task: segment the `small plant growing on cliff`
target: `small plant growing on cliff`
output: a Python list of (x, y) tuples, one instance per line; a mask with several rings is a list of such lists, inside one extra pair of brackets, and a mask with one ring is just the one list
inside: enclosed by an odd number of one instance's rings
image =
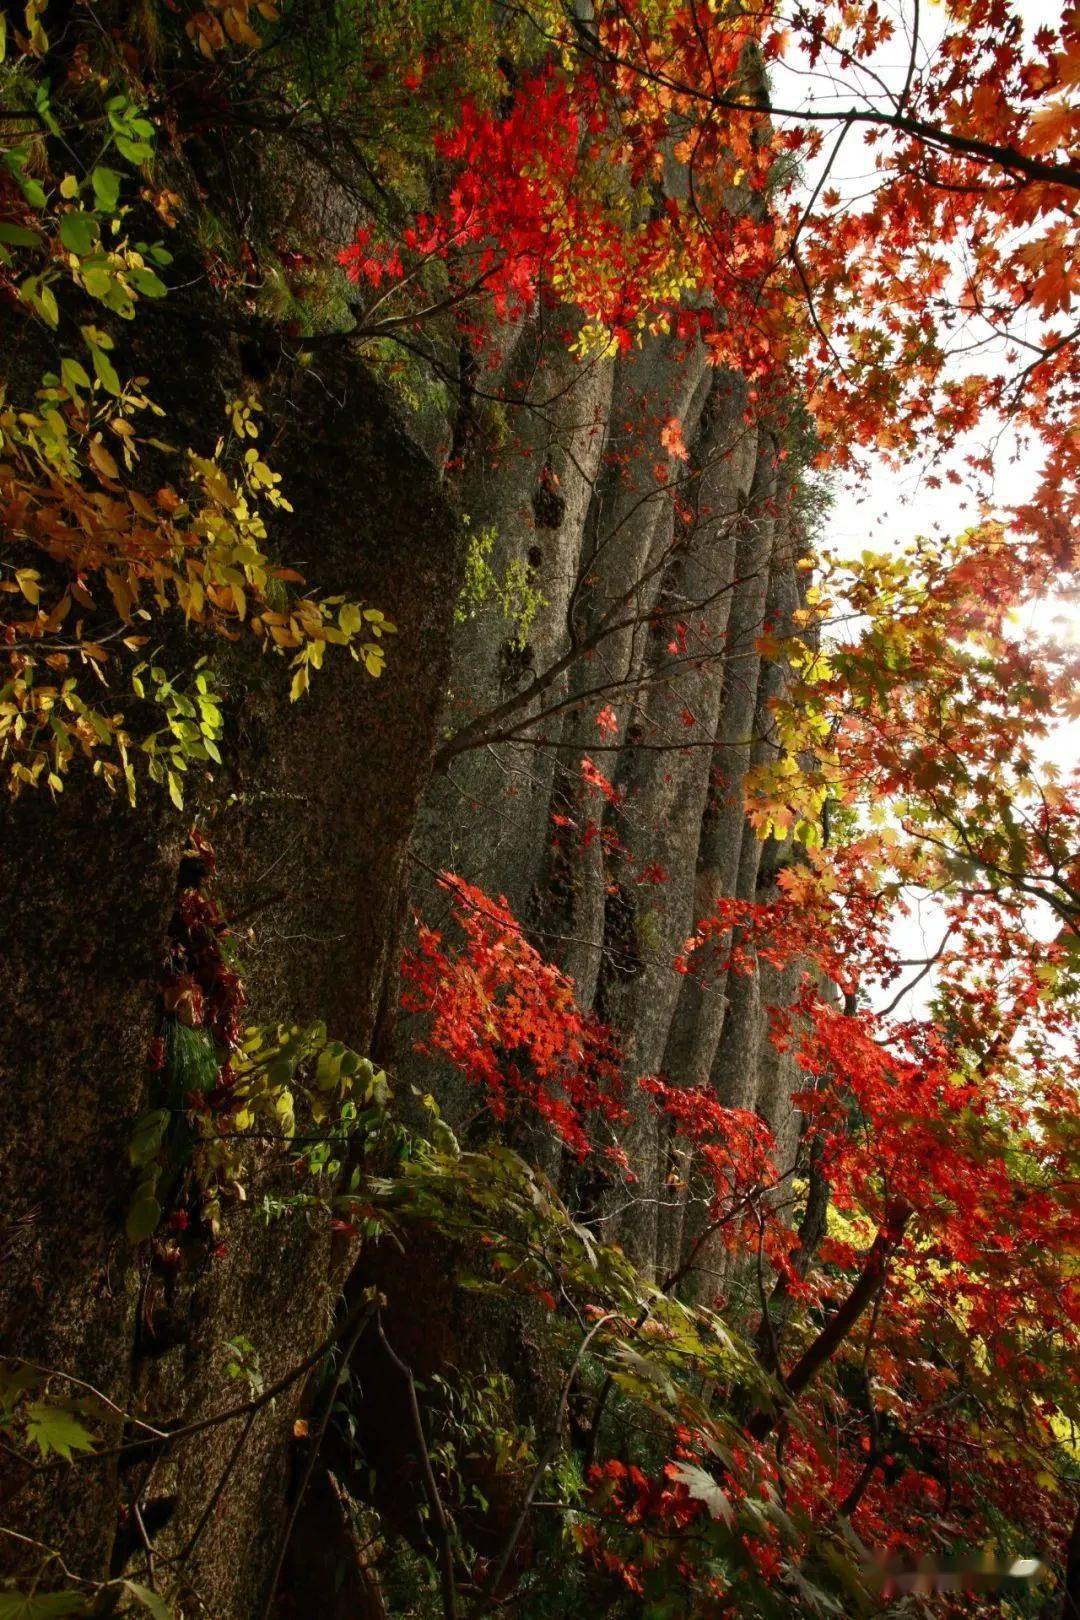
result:
[[(291, 661), (293, 699), (302, 696), (330, 646), (346, 649), (374, 677), (382, 672), (391, 623), (374, 607), (304, 593), (301, 575), (270, 557), (266, 513), (291, 511), (279, 478), (256, 448), (258, 401), (252, 394), (228, 404), (229, 436), (217, 437), (209, 454), (171, 446), (156, 436), (163, 413), (147, 392), (147, 378), (122, 376), (111, 321), (135, 322), (143, 300), (163, 300), (172, 256), (163, 243), (135, 236), (136, 187), (153, 169), (158, 128), (129, 90), (99, 85), (102, 134), (92, 161), (80, 164), (61, 130), (65, 109), (40, 66), (49, 48), (46, 5), (34, 3), (0, 71), (6, 105), (0, 137), (0, 288), (30, 328), (55, 336), (56, 360), (27, 398), (0, 383), (0, 618), (8, 676), (0, 685), (0, 756), (12, 794), (43, 783), (57, 795), (73, 762), (85, 759), (105, 785), (135, 797), (138, 761), (182, 805), (182, 774), (220, 762), (221, 717), (206, 684), (192, 696), (156, 650), (147, 691), (144, 650), (175, 623), (232, 639), (244, 635)], [(192, 35), (201, 48), (217, 38), (258, 41), (238, 6), (231, 6)], [(166, 725), (138, 724), (138, 709), (148, 696), (166, 709)], [(149, 459), (166, 469), (166, 480), (151, 494), (142, 471)], [(171, 196), (158, 196), (159, 215), (173, 221)]]
[[(125, 1227), (133, 1244), (153, 1238), (165, 1221), (164, 1241), (172, 1242), (193, 1228), (218, 1238), (224, 1207), (244, 1200), (244, 1145), (250, 1141), (289, 1147), (306, 1173), (334, 1185), (351, 1138), (383, 1110), (387, 1095), (385, 1075), (369, 1059), (328, 1036), (325, 1024), (254, 1026), (243, 1023), (246, 995), (233, 932), (207, 888), (215, 869), (215, 855), (205, 836), (196, 830), (185, 853), (160, 988), (162, 1023), (148, 1056), (153, 1106), (134, 1123), (127, 1152), (137, 1180)], [(312, 1130), (308, 1139), (295, 1146), (298, 1105)], [(281, 1213), (306, 1203), (301, 1195), (277, 1201)]]
[(495, 527), (474, 528), (467, 520), (468, 536), (462, 588), (455, 610), (455, 621), (460, 624), (475, 618), (485, 607), (493, 604), (513, 629), (511, 645), (519, 651), (526, 646), (530, 629), (538, 613), (546, 604), (546, 600), (535, 584), (528, 564), (522, 558), (511, 558), (500, 577), (492, 565), (491, 557), (497, 538)]

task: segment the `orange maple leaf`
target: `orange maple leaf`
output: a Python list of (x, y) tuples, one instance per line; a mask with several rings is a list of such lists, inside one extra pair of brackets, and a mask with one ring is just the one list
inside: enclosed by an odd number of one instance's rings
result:
[(660, 438), (662, 446), (674, 457), (683, 461), (689, 461), (689, 452), (683, 440), (681, 421), (676, 417), (671, 417), (665, 424), (661, 431)]

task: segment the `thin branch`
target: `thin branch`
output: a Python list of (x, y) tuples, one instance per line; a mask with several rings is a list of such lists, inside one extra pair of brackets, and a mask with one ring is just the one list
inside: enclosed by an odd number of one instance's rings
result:
[[(913, 1211), (910, 1205), (900, 1199), (890, 1202), (885, 1221), (868, 1253), (859, 1277), (843, 1302), (781, 1383), (788, 1400), (795, 1401), (832, 1356), (883, 1285), (891, 1256), (902, 1238)], [(762, 1440), (770, 1434), (779, 1420), (780, 1409), (762, 1410), (755, 1414), (748, 1425), (748, 1431), (755, 1439)]]
[[(545, 1473), (556, 1453), (566, 1417), (570, 1395), (574, 1386), (579, 1368), (592, 1341), (600, 1330), (613, 1319), (616, 1313), (609, 1312), (599, 1318), (582, 1340), (563, 1384), (552, 1431), (538, 1460), (525, 1493), (519, 1512), (488, 1583), (488, 1599), (497, 1593), (525, 1524), (534, 1499)], [(477, 1612), (485, 1613), (486, 1605)]]
[(294, 1527), (321, 1450), (321, 1445), (334, 1409), (338, 1392), (347, 1375), (349, 1362), (362, 1335), (373, 1319), (377, 1318), (378, 1306), (369, 1300), (364, 1306), (343, 1349), (341, 1360), (327, 1393), (324, 1407), (315, 1436), (312, 1440), (304, 1472), (292, 1504), (279, 1544), (262, 1611), (262, 1620), (269, 1620), (281, 1572)]
[(456, 1620), (459, 1612), (454, 1572), (451, 1524), (441, 1498), (426, 1440), (414, 1376), (411, 1369), (394, 1350), (387, 1339), (380, 1311), (376, 1317), (376, 1327), (379, 1338), (391, 1362), (406, 1380), (411, 1414), (430, 1502), (439, 1531), (440, 1545), (440, 1573), (444, 1612), (448, 1620)]

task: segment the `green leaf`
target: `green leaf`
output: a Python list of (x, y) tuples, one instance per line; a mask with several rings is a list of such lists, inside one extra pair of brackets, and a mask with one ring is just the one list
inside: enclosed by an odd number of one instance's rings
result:
[(83, 716), (92, 726), (100, 742), (107, 745), (112, 741), (112, 731), (107, 720), (97, 711), (86, 706), (82, 711)]
[(95, 1443), (89, 1432), (68, 1409), (45, 1402), (33, 1402), (26, 1409), (28, 1437), (37, 1446), (44, 1457), (54, 1452), (66, 1460), (72, 1460), (72, 1451), (93, 1451)]
[(140, 1117), (134, 1127), (128, 1149), (130, 1162), (135, 1166), (142, 1166), (155, 1156), (162, 1143), (171, 1117), (168, 1109), (160, 1108), (149, 1112)]
[(145, 296), (152, 298), (163, 298), (167, 292), (167, 287), (153, 271), (145, 267), (129, 270), (130, 280), (137, 290)]
[(126, 1233), (131, 1243), (138, 1243), (151, 1236), (159, 1224), (162, 1213), (161, 1207), (148, 1184), (144, 1183), (140, 1188), (129, 1211), (126, 1222)]
[(114, 287), (114, 278), (106, 266), (98, 264), (88, 264), (82, 266), (82, 273), (83, 281), (86, 291), (93, 297), (103, 300), (108, 298)]
[(65, 386), (72, 392), (78, 389), (88, 389), (92, 386), (90, 377), (83, 366), (72, 358), (64, 358), (61, 362), (61, 378)]
[(121, 154), (133, 164), (138, 164), (149, 160), (153, 155), (153, 148), (145, 141), (129, 139), (117, 133), (115, 138), (117, 147)]
[(122, 391), (118, 375), (107, 355), (97, 346), (91, 343), (90, 347), (93, 366), (97, 377), (106, 391), (115, 396), (119, 397)]
[(0, 1620), (57, 1620), (61, 1616), (84, 1615), (88, 1612), (87, 1599), (75, 1592), (43, 1593), (27, 1593), (15, 1591), (0, 1592)]
[(91, 178), (97, 206), (104, 212), (111, 214), (116, 210), (119, 199), (119, 190), (122, 177), (119, 172), (107, 166), (98, 164), (92, 171)]
[(269, 1085), (273, 1087), (287, 1087), (292, 1080), (295, 1066), (287, 1057), (279, 1057), (268, 1065), (266, 1073)]
[(26, 201), (33, 207), (43, 211), (47, 205), (46, 193), (40, 182), (32, 176), (27, 176), (21, 166), (14, 169), (14, 175)]
[(156, 1620), (174, 1620), (174, 1611), (159, 1595), (148, 1588), (131, 1580), (125, 1580), (122, 1585)]
[(19, 295), (22, 300), (36, 310), (47, 323), (54, 327), (58, 324), (59, 315), (57, 303), (54, 294), (41, 275), (35, 275), (25, 279), (19, 287)]
[(0, 243), (10, 246), (19, 247), (37, 247), (41, 245), (42, 241), (40, 234), (28, 228), (8, 223), (0, 223)]
[(56, 298), (48, 284), (42, 284), (39, 297), (40, 308), (46, 320), (51, 326), (56, 327), (59, 322), (59, 312)]
[(62, 244), (70, 251), (82, 258), (93, 251), (97, 243), (97, 223), (93, 216), (82, 210), (75, 210), (64, 215), (61, 220), (59, 233)]
[[(49, 85), (46, 81), (38, 84), (34, 92), (34, 100), (35, 108), (42, 122), (51, 134), (60, 137), (61, 129), (51, 109)], [(48, 48), (47, 38), (38, 17), (31, 21), (30, 11), (32, 6), (27, 5), (27, 20), (32, 44), (44, 51)], [(34, 11), (39, 13), (45, 10), (44, 0), (32, 0)]]

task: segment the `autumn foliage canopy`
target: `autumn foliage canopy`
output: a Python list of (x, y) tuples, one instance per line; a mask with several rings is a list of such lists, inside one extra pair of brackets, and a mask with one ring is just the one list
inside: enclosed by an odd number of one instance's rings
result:
[[(726, 991), (769, 970), (794, 989), (765, 1010), (771, 1053), (793, 1060), (798, 1142), (784, 1146), (755, 1109), (725, 1105), (704, 1075), (643, 1070), (559, 963), (561, 945), (464, 872), (439, 872), (402, 962), (401, 1014), (432, 1087), (418, 1094), (427, 1132), (398, 1124), (370, 1062), (316, 1031), (244, 1032), (232, 929), (198, 889), (181, 887), (162, 992), (171, 1035), (200, 1056), (204, 1083), (146, 1117), (134, 1242), (175, 1267), (199, 1222), (216, 1243), (222, 1207), (244, 1196), (230, 1135), (264, 1132), (294, 1155), (298, 1103), (312, 1131), (293, 1168), (334, 1187), (288, 1205), (332, 1212), (335, 1240), (397, 1243), (411, 1220), (461, 1246), (473, 1268), (460, 1284), (542, 1314), (561, 1360), (553, 1437), (520, 1442), (530, 1462), (501, 1555), (452, 1531), (438, 1489), (476, 1512), (465, 1485), (475, 1453), (432, 1446), (420, 1535), (448, 1617), (510, 1612), (528, 1523), (554, 1510), (596, 1611), (648, 1616), (1044, 1613), (1052, 1578), (1079, 1615), (1080, 1089), (1080, 783), (1074, 763), (1079, 654), (1026, 628), (1075, 598), (1080, 509), (1080, 7), (1036, 28), (1012, 0), (945, 0), (924, 16), (868, 0), (753, 7), (694, 0), (498, 5), (355, 5), (324, 105), (287, 84), (279, 106), (259, 103), (262, 53), (289, 39), (288, 5), (166, 6), (169, 49), (116, 45), (125, 88), (103, 105), (100, 155), (69, 174), (51, 98), (62, 86), (36, 0), (0, 42), (39, 91), (0, 168), (0, 297), (64, 356), (22, 400), (0, 392), (1, 633), (0, 760), (14, 794), (57, 794), (85, 766), (134, 802), (141, 769), (182, 809), (185, 787), (223, 765), (225, 701), (213, 683), (212, 648), (247, 639), (286, 662), (298, 703), (328, 658), (349, 656), (394, 681), (393, 625), (376, 605), (314, 591), (277, 550), (274, 521), (292, 508), (263, 450), (259, 400), (245, 391), (190, 449), (158, 438), (152, 379), (122, 373), (112, 326), (165, 293), (179, 198), (152, 175), (158, 144), (195, 148), (227, 106), (360, 161), (369, 186), (354, 234), (313, 257), (278, 245), (281, 285), (348, 287), (348, 331), (303, 330), (295, 297), (276, 337), (307, 363), (341, 340), (374, 365), (398, 348), (455, 397), (445, 482), (461, 472), (480, 399), (502, 405), (511, 335), (549, 322), (585, 377), (656, 340), (740, 380), (747, 424), (765, 424), (803, 494), (887, 467), (968, 491), (971, 521), (959, 535), (923, 535), (903, 512), (886, 549), (838, 555), (807, 527), (801, 601), (790, 626), (762, 622), (753, 651), (784, 669), (768, 714), (778, 745), (745, 782), (747, 820), (775, 857), (767, 892), (708, 905), (665, 972)], [(597, 745), (573, 763), (575, 805), (552, 818), (550, 848), (606, 862), (608, 890), (670, 881), (662, 859), (635, 865), (622, 831), (630, 809), (602, 750), (634, 747), (616, 698), (591, 702)], [(685, 1215), (680, 1257), (667, 1273), (601, 1240), (604, 1226), (639, 1197), (632, 1139), (643, 1118), (659, 1130), (671, 1203)], [(683, 523), (693, 450), (683, 421), (664, 410), (604, 470), (645, 469)], [(225, 298), (244, 341), (261, 331), (251, 247), (235, 266), (204, 241), (190, 256)], [(168, 663), (182, 633), (205, 638), (189, 679)], [(433, 1100), (443, 1083), (465, 1101), (457, 1140)], [(1016, 497), (1001, 473), (1017, 449), (1038, 470)], [(923, 904), (942, 937), (912, 959), (910, 941)], [(186, 1129), (182, 1210), (167, 1152)], [(695, 626), (653, 623), (679, 658)], [(94, 75), (80, 58), (69, 74), (79, 96)]]

